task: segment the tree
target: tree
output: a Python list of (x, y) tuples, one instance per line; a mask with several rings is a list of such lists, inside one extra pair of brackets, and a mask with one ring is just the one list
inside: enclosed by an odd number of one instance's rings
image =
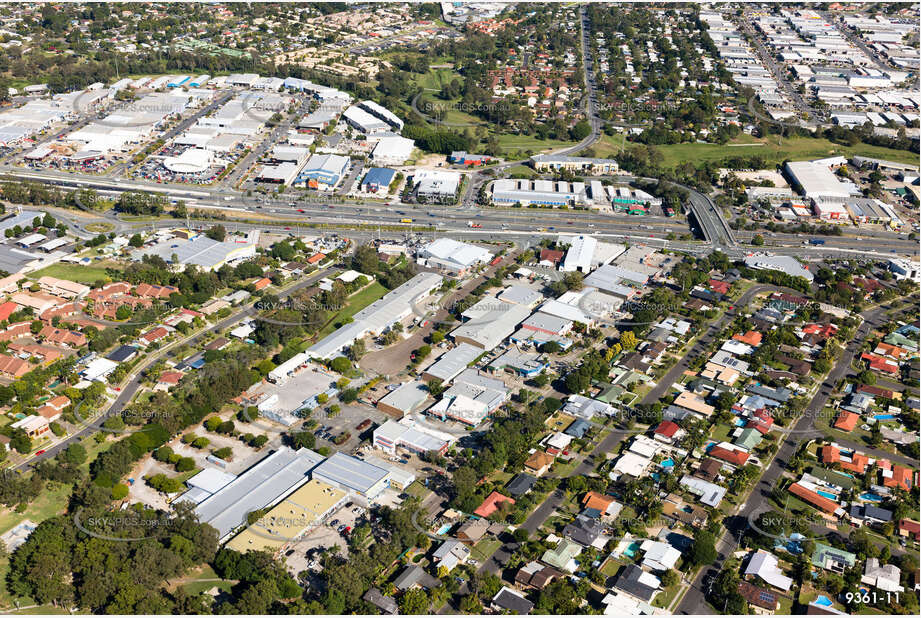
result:
[(136, 232), (129, 240), (129, 244), (131, 247), (140, 248), (143, 244), (143, 240), (140, 234)]
[(65, 449), (59, 456), (62, 462), (72, 466), (78, 466), (86, 461), (88, 454), (85, 448), (81, 443), (74, 442)]
[(691, 564), (698, 566), (714, 563), (718, 557), (718, 553), (715, 547), (715, 538), (712, 533), (704, 529), (700, 529), (695, 534), (689, 557)]
[(757, 234), (753, 236), (751, 244), (754, 246), (763, 246), (764, 244), (764, 239), (762, 235), (758, 234)]
[(351, 362), (350, 364), (349, 359), (343, 356), (340, 356), (333, 359), (330, 363), (330, 368), (338, 373), (343, 374), (348, 371), (351, 367)]
[(370, 246), (359, 246), (356, 249), (351, 261), (352, 268), (357, 271), (366, 274), (374, 274), (379, 270), (380, 262), (376, 249)]
[(220, 241), (224, 241), (227, 235), (226, 228), (222, 225), (215, 225), (210, 228), (206, 233), (207, 237), (213, 240)]
[(420, 588), (414, 588), (403, 593), (399, 601), (399, 605), (401, 614), (414, 615), (424, 614), (428, 613), (430, 607), (430, 603), (428, 594)]

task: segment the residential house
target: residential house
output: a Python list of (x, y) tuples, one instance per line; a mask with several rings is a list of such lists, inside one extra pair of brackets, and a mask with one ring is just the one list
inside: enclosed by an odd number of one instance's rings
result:
[(491, 599), (491, 607), (498, 612), (507, 612), (522, 615), (527, 615), (532, 611), (534, 604), (524, 597), (522, 593), (514, 589), (504, 585), (501, 590)]
[(553, 456), (543, 451), (538, 450), (534, 453), (525, 461), (524, 466), (525, 470), (537, 477), (541, 477), (548, 471), (555, 460)]
[(838, 573), (842, 573), (847, 569), (853, 567), (856, 563), (856, 555), (850, 552), (820, 543), (816, 543), (816, 547), (811, 560), (813, 566)]
[(793, 580), (783, 574), (778, 565), (778, 558), (771, 553), (762, 549), (760, 549), (752, 555), (744, 572), (745, 577), (759, 578), (768, 584), (783, 591), (788, 592), (792, 586)]
[(862, 583), (867, 584), (885, 592), (903, 592), (904, 588), (900, 583), (901, 571), (898, 567), (892, 564), (882, 565), (877, 557), (869, 557), (866, 562), (864, 574), (861, 579)]

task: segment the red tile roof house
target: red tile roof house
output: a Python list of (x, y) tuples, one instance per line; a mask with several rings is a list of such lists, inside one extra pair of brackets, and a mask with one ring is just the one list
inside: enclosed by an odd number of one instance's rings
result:
[(259, 291), (264, 289), (272, 284), (271, 279), (263, 277), (252, 284), (255, 291)]
[(920, 522), (905, 518), (907, 519), (901, 519), (898, 524), (898, 529), (900, 536), (907, 537), (911, 537), (916, 541), (921, 540), (921, 524)]
[(731, 286), (728, 282), (712, 279), (708, 280), (708, 286), (714, 291), (724, 295), (729, 293)]
[(182, 322), (192, 323), (196, 317), (205, 317), (202, 313), (185, 308), (181, 308), (178, 312), (166, 318), (163, 322), (173, 327)]
[(44, 326), (38, 335), (47, 343), (69, 347), (78, 348), (87, 344), (86, 336), (79, 332), (56, 328), (52, 326)]
[(95, 301), (102, 301), (107, 300), (114, 296), (128, 294), (131, 289), (131, 284), (127, 282), (114, 282), (97, 289), (90, 291), (88, 295), (88, 299)]
[(178, 288), (173, 286), (164, 286), (142, 283), (137, 286), (134, 291), (135, 295), (144, 298), (151, 298), (168, 299), (171, 294), (179, 292)]
[(37, 409), (37, 413), (50, 422), (54, 422), (60, 418), (64, 409), (68, 407), (71, 403), (71, 401), (67, 396), (61, 395), (50, 400), (41, 407)]
[(183, 372), (175, 371), (164, 371), (159, 378), (155, 390), (166, 390), (178, 384), (184, 376)]
[(756, 410), (746, 424), (746, 428), (750, 427), (755, 428), (763, 435), (769, 433), (774, 422), (772, 415), (762, 408), (757, 410)]
[(23, 337), (31, 336), (31, 322), (17, 322), (0, 331), (0, 341), (11, 341), (11, 340)]
[(723, 461), (737, 467), (744, 466), (749, 457), (749, 452), (742, 450), (734, 450), (722, 447), (723, 446), (715, 446), (708, 452), (709, 456)]
[(138, 339), (139, 344), (145, 347), (163, 339), (169, 335), (171, 331), (166, 328), (168, 327), (158, 326), (141, 335)]
[(913, 478), (912, 470), (908, 468), (898, 465), (893, 465), (891, 473), (891, 476), (884, 476), (883, 481), (883, 486), (902, 489), (910, 492), (912, 488)]
[(899, 374), (899, 368), (898, 364), (891, 360), (865, 351), (861, 356), (861, 359), (867, 361), (870, 369), (891, 374)]
[(679, 439), (685, 432), (674, 422), (665, 420), (661, 422), (656, 428), (654, 432), (654, 438), (663, 442), (670, 444), (676, 439)]
[(789, 488), (790, 493), (820, 510), (825, 517), (829, 519), (836, 519), (843, 511), (842, 507), (836, 502), (819, 494), (818, 493), (803, 486), (798, 483), (792, 483)]
[(841, 411), (834, 424), (834, 428), (839, 429), (846, 432), (850, 432), (854, 430), (860, 420), (860, 416), (858, 414), (846, 411)]
[(15, 303), (11, 301), (6, 301), (0, 305), (0, 321), (8, 320), (13, 313), (18, 310), (19, 306)]
[(474, 514), (484, 518), (488, 517), (497, 511), (501, 503), (506, 502), (510, 504), (515, 504), (515, 500), (509, 497), (503, 495), (498, 492), (493, 491), (474, 512)]

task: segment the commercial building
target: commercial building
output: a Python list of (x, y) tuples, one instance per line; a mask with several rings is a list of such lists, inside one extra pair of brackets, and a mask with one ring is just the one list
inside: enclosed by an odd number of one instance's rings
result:
[(349, 165), (349, 157), (331, 154), (315, 154), (308, 161), (297, 177), (295, 184), (305, 184), (309, 187), (327, 190), (336, 186), (344, 176)]
[(519, 204), (523, 206), (535, 205), (556, 207), (582, 205), (587, 204), (588, 200), (586, 196), (585, 184), (581, 182), (572, 183), (563, 181), (507, 179), (498, 179), (492, 183), (492, 201), (497, 204)]
[(377, 402), (378, 409), (397, 418), (401, 418), (405, 415), (420, 409), (430, 396), (426, 386), (419, 380), (414, 380), (402, 384), (398, 387), (391, 391)]
[(262, 551), (277, 552), (323, 523), (326, 518), (344, 505), (348, 498), (347, 492), (315, 479), (312, 479), (279, 502), (276, 506), (228, 542), (226, 547), (242, 553), (249, 551)]
[(397, 173), (394, 169), (376, 167), (368, 170), (361, 183), (361, 191), (368, 193), (387, 193)]
[(388, 487), (389, 477), (389, 471), (355, 457), (337, 452), (314, 468), (311, 473), (312, 479), (318, 480), (368, 501), (373, 501), (382, 491)]
[(217, 529), (221, 542), (230, 537), (233, 531), (245, 524), (248, 513), (277, 504), (282, 498), (308, 482), (308, 473), (323, 460), (322, 456), (308, 449), (295, 450), (283, 446), (223, 487), (196, 507), (195, 513), (201, 523), (206, 523)]
[(467, 369), (455, 378), (450, 388), (443, 393), (441, 400), (426, 410), (426, 413), (444, 420), (450, 419), (474, 426), (478, 425), (509, 399), (509, 391), (501, 380), (480, 375), (475, 369)]
[(747, 267), (757, 270), (775, 270), (787, 273), (792, 276), (796, 276), (804, 278), (811, 283), (815, 276), (804, 266), (792, 256), (778, 255), (773, 255), (761, 253), (745, 256), (744, 260)]
[(503, 302), (494, 297), (486, 297), (464, 312), (464, 317), (470, 317), (467, 321), (450, 333), (456, 343), (467, 343), (488, 351), (494, 349), (516, 330), (517, 326), (531, 314), (529, 307)]
[(343, 112), (342, 117), (350, 126), (366, 135), (388, 131), (390, 130), (390, 126), (385, 122), (378, 118), (359, 106), (354, 105), (349, 107)]
[(132, 253), (132, 260), (139, 261), (146, 255), (156, 255), (168, 263), (183, 267), (194, 265), (207, 270), (215, 270), (224, 265), (255, 256), (260, 231), (251, 231), (245, 238), (231, 237), (224, 241), (213, 240), (204, 235), (199, 235), (189, 240), (171, 238), (160, 242), (153, 246), (139, 249)]
[(435, 273), (426, 272), (420, 273), (355, 314), (352, 322), (341, 327), (315, 344), (307, 351), (311, 357), (325, 360), (337, 356), (357, 339), (369, 335), (379, 335), (396, 323), (411, 315), (414, 306), (441, 286), (443, 278)]
[(481, 348), (465, 343), (461, 343), (444, 354), (434, 363), (422, 372), (422, 379), (426, 381), (437, 380), (446, 383), (452, 380), (485, 352)]
[(430, 452), (444, 453), (454, 440), (450, 435), (433, 431), (424, 426), (416, 424), (407, 419), (401, 421), (389, 420), (374, 430), (373, 437), (373, 446), (391, 455), (395, 455), (402, 450), (418, 455)]
[[(860, 191), (852, 182), (840, 180), (831, 170), (829, 160), (809, 161), (789, 162), (785, 164), (784, 170), (792, 184), (799, 187), (803, 195), (813, 201), (815, 205), (821, 208), (827, 208), (826, 204), (844, 203), (848, 198), (860, 195)], [(840, 163), (837, 161), (832, 161), (831, 163)], [(842, 160), (841, 165), (846, 161)]]
[(484, 264), (492, 259), (492, 255), (488, 250), (478, 246), (461, 242), (445, 237), (441, 237), (423, 247), (419, 253), (420, 262), (427, 266), (450, 272), (457, 275), (463, 275), (472, 267), (478, 264)]
[(404, 125), (403, 121), (389, 110), (371, 100), (365, 100), (358, 104), (359, 107), (373, 116), (385, 122), (397, 132), (401, 131)]
[(371, 154), (371, 160), (375, 163), (381, 165), (402, 165), (410, 158), (414, 149), (414, 140), (409, 139), (398, 136), (387, 136), (379, 139)]
[(554, 155), (536, 155), (531, 157), (531, 163), (535, 170), (541, 172), (550, 172), (564, 169), (578, 174), (595, 175), (615, 174), (620, 170), (616, 160), (608, 159)]
[(439, 170), (422, 170), (415, 171), (412, 179), (414, 190), (418, 198), (423, 201), (438, 202), (453, 201), (456, 197), (462, 176), (459, 173)]

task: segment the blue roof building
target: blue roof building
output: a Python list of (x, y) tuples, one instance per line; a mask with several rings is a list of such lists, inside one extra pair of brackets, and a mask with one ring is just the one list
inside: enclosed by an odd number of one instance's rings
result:
[(386, 191), (396, 176), (396, 171), (389, 168), (371, 168), (367, 173), (362, 181), (361, 187), (362, 191), (376, 193), (380, 191)]

